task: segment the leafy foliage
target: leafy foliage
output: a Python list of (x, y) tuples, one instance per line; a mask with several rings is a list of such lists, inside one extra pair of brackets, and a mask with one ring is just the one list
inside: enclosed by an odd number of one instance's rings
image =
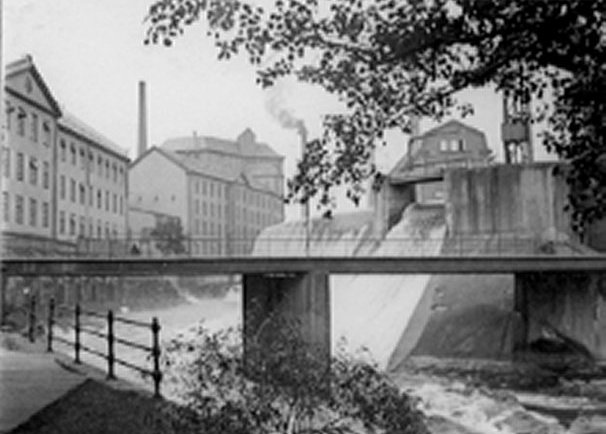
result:
[(155, 245), (164, 255), (175, 254), (181, 254), (186, 252), (185, 245), (184, 246), (185, 238), (180, 221), (176, 219), (162, 219), (157, 221), (154, 229), (150, 232), (150, 236), (155, 240)]
[(234, 328), (211, 333), (201, 325), (189, 339), (182, 338), (171, 341), (164, 350), (163, 368), (167, 375), (167, 383), (183, 406), (173, 410), (168, 420), (175, 420), (174, 428), (177, 432), (234, 433), (315, 433), (338, 434), (358, 432), (363, 428), (373, 432), (408, 433), (427, 433), (422, 418), (409, 397), (398, 390), (370, 364), (347, 356), (343, 352), (332, 359), (329, 370), (326, 355), (301, 341), (294, 327), (277, 327), (274, 323), (273, 330), (280, 330), (280, 338), (264, 343), (262, 348), (247, 344), (247, 359), (243, 358), (242, 344), (239, 338), (241, 330)]
[(556, 96), (553, 108), (541, 103), (534, 114), (537, 119), (548, 117), (551, 131), (544, 138), (545, 145), (570, 163), (567, 178), (574, 188), (570, 200), (575, 224), (581, 231), (585, 223), (606, 214), (605, 100), (606, 88), (606, 0), (436, 0), (432, 1), (414, 0), (276, 0), (274, 9), (267, 11), (238, 0), (156, 0), (150, 9), (147, 42), (170, 44), (188, 26), (200, 20), (206, 20), (208, 35), (215, 37), (219, 60), (243, 53), (257, 69), (259, 84), (269, 86), (282, 77), (293, 76), (303, 82), (315, 84), (338, 96), (349, 109), (347, 113), (325, 115), (322, 137), (308, 142), (306, 155), (289, 185), (289, 198), (305, 201), (308, 196), (320, 195), (322, 204), (330, 204), (330, 187), (344, 183), (349, 186), (348, 193), (355, 202), (362, 191), (362, 181), (374, 173), (370, 156), (374, 148), (382, 142), (384, 130), (393, 128), (409, 131), (411, 117), (419, 115), (440, 119), (456, 108), (467, 114), (473, 107), (456, 104), (455, 94), (462, 89), (491, 84), (523, 101), (540, 100), (550, 91)]

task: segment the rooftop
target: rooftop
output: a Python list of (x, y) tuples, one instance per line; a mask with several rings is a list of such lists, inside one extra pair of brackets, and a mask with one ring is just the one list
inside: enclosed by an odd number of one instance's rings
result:
[(186, 153), (190, 152), (203, 151), (217, 152), (245, 157), (257, 157), (276, 158), (283, 159), (284, 157), (277, 153), (266, 143), (257, 142), (255, 134), (248, 128), (234, 140), (230, 140), (209, 136), (201, 136), (194, 134), (190, 136), (173, 138), (166, 140), (161, 147), (166, 150)]
[(62, 111), (63, 116), (59, 120), (59, 125), (89, 139), (105, 149), (122, 156), (127, 157), (127, 151), (116, 144), (105, 136), (83, 121), (67, 111), (63, 106)]

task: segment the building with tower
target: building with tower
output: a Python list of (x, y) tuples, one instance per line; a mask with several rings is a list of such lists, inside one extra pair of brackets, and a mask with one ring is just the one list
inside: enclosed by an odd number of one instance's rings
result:
[[(172, 216), (179, 219), (185, 235), (187, 253), (195, 256), (214, 255), (244, 255), (250, 253), (255, 238), (264, 227), (281, 222), (284, 218), (283, 190), (284, 186), (283, 157), (275, 152), (268, 144), (258, 142), (252, 130), (247, 129), (234, 140), (198, 135), (168, 139), (162, 146), (149, 148), (131, 164), (129, 172), (131, 223), (131, 236), (134, 242), (141, 244), (136, 248), (144, 253), (149, 242), (150, 224)], [(149, 220), (151, 215), (156, 216), (155, 220)]]

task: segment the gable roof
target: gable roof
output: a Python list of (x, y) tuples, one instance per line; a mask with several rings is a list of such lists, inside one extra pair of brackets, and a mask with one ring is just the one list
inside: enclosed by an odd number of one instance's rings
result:
[(434, 135), (439, 133), (443, 130), (454, 126), (455, 127), (466, 129), (480, 135), (485, 136), (484, 132), (476, 128), (462, 122), (456, 119), (452, 119), (431, 129), (410, 139), (417, 139), (426, 137)]
[(211, 164), (203, 159), (165, 149), (161, 147), (150, 147), (147, 151), (131, 164), (131, 169), (152, 152), (156, 152), (164, 157), (185, 171), (190, 173), (213, 178), (230, 183), (235, 182), (247, 185), (255, 189), (262, 190), (267, 190), (264, 186), (256, 182), (254, 178), (247, 175), (240, 164), (220, 164), (222, 165)]
[(102, 134), (97, 131), (92, 127), (63, 108), (63, 116), (58, 121), (59, 126), (72, 132), (94, 143), (108, 151), (121, 157), (127, 158), (127, 151), (119, 146)]
[[(406, 171), (411, 171), (417, 155), (421, 150), (421, 148), (415, 149), (412, 153), (409, 153), (410, 143), (414, 140), (423, 140), (424, 138), (439, 134), (442, 131), (449, 128), (454, 127), (466, 129), (480, 135), (485, 138), (485, 133), (476, 128), (455, 119), (451, 119), (443, 124), (437, 126), (423, 133), (410, 138), (408, 141), (408, 146), (405, 153), (397, 162), (389, 172), (389, 177), (395, 177), (399, 172)], [(429, 173), (427, 177), (435, 177), (436, 173)], [(419, 174), (414, 177), (423, 177), (425, 174)]]
[(25, 55), (25, 56), (7, 64), (5, 72), (5, 78), (8, 79), (23, 73), (27, 72), (31, 73), (38, 86), (39, 86), (44, 96), (47, 100), (52, 110), (56, 116), (61, 116), (62, 112), (60, 107), (57, 101), (52, 94), (50, 90), (36, 66), (31, 55)]

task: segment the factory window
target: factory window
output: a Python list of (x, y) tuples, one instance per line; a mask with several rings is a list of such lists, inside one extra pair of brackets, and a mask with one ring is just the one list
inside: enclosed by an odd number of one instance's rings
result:
[(48, 161), (44, 161), (43, 164), (43, 188), (46, 189), (50, 188), (50, 165)]
[(12, 120), (12, 112), (16, 109), (7, 101), (5, 101), (6, 121), (6, 127), (10, 132)]
[(47, 147), (51, 146), (50, 145), (51, 139), (51, 129), (50, 125), (48, 121), (43, 121), (42, 125), (43, 133), (43, 145)]
[(86, 189), (84, 184), (80, 183), (79, 185), (80, 197), (80, 204), (85, 205), (86, 203)]
[(59, 216), (59, 232), (60, 234), (64, 234), (65, 232), (65, 211), (60, 211)]
[(18, 224), (23, 224), (24, 214), (24, 200), (23, 196), (19, 195), (15, 195), (15, 222)]
[(3, 194), (3, 218), (4, 222), (8, 222), (10, 219), (10, 197), (9, 192), (4, 191)]
[(18, 135), (23, 137), (24, 135), (25, 137), (25, 122), (27, 115), (25, 111), (21, 108), (19, 106), (17, 115), (18, 121)]
[(38, 166), (37, 159), (31, 156), (29, 165), (30, 169), (30, 182), (33, 186), (37, 184), (38, 176)]
[(86, 169), (86, 152), (84, 148), (80, 148), (80, 155), (81, 169), (84, 170)]
[(49, 203), (47, 202), (43, 202), (42, 205), (42, 225), (45, 229), (49, 227), (49, 216), (50, 218), (49, 211)]
[(66, 144), (64, 139), (61, 139), (60, 142), (60, 153), (61, 161), (64, 162), (66, 161), (67, 157), (67, 149)]
[(32, 113), (31, 134), (31, 138), (33, 142), (37, 142), (38, 140), (38, 132), (39, 128), (38, 121), (38, 116), (36, 113)]
[(23, 181), (24, 177), (24, 157), (23, 153), (19, 152), (18, 154), (17, 152), (16, 171), (16, 179), (19, 181)]
[(77, 165), (77, 152), (74, 143), (71, 143), (70, 146), (71, 160), (71, 164), (75, 166)]
[(8, 178), (10, 177), (11, 165), (11, 149), (5, 146), (2, 150), (2, 156), (4, 164), (4, 176)]
[(36, 199), (32, 198), (30, 198), (29, 211), (29, 222), (30, 226), (35, 227), (37, 224), (37, 203)]
[(69, 234), (71, 235), (75, 235), (76, 231), (76, 217), (74, 213), (72, 213), (70, 214), (69, 227)]
[(71, 202), (76, 203), (76, 182), (74, 179), (70, 179), (70, 198)]
[(61, 175), (60, 178), (60, 199), (65, 199), (66, 195), (66, 180), (65, 175)]

